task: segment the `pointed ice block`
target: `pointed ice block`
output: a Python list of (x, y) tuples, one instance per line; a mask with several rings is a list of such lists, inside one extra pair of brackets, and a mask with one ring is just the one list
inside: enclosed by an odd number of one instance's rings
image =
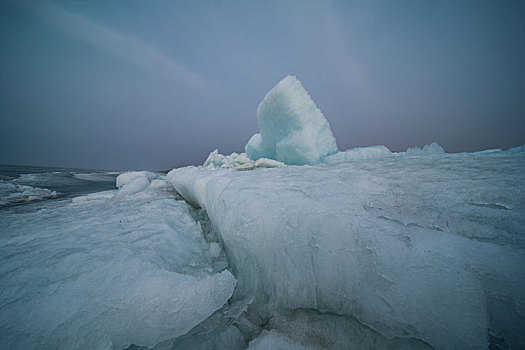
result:
[(246, 145), (245, 150), (249, 157), (254, 160), (261, 158), (274, 159), (292, 165), (317, 164), (321, 162), (325, 157), (338, 151), (335, 139), (330, 129), (329, 124), (299, 80), (294, 76), (287, 76), (278, 83), (272, 90), (268, 92), (259, 106), (257, 112), (260, 134), (253, 135)]

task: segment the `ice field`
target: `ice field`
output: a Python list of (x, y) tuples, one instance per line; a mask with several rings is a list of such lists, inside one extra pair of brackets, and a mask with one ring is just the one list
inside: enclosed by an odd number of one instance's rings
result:
[(88, 173), (59, 171), (5, 176), (0, 184), (0, 348), (13, 349), (395, 349), (525, 349), (525, 147), (472, 153), (448, 154), (436, 143), (395, 153), (384, 146), (361, 147), (339, 152), (327, 121), (296, 77), (287, 77), (266, 95), (257, 110), (260, 132), (251, 137), (243, 153), (222, 155), (215, 149), (202, 165), (174, 169), (166, 175), (142, 170), (120, 174), (97, 172)]

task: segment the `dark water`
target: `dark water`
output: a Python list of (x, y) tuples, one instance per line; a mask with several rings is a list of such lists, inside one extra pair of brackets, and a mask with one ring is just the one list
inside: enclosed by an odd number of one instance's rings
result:
[(0, 165), (0, 209), (17, 206), (17, 210), (21, 210), (20, 206), (26, 207), (25, 210), (30, 210), (34, 207), (41, 207), (42, 202), (62, 200), (90, 193), (108, 190), (115, 189), (115, 180), (120, 172), (115, 172), (102, 170), (54, 168), (22, 166)]

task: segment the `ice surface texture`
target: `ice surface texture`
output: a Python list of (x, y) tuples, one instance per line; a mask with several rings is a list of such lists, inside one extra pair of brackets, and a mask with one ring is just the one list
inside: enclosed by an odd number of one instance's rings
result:
[(0, 239), (0, 349), (98, 349), (123, 348), (132, 343), (150, 346), (185, 333), (225, 304), (232, 294), (236, 283), (232, 273), (223, 269), (226, 263), (218, 243), (206, 241), (200, 226), (193, 217), (187, 204), (174, 198), (173, 191), (168, 189), (164, 178), (152, 173), (138, 172), (119, 175), (120, 190), (89, 194), (40, 211), (1, 216)]
[[(221, 232), (238, 284), (234, 298), (255, 297), (252, 309), (270, 316), (274, 310), (302, 308), (353, 316), (388, 337), (411, 337), (421, 339), (440, 349), (470, 348), (487, 349), (488, 339), (487, 329), (502, 335), (513, 348), (523, 348), (525, 329), (525, 234), (525, 153), (497, 152), (484, 154), (438, 155), (422, 157), (391, 157), (368, 162), (343, 163), (335, 166), (289, 167), (239, 172), (223, 169), (213, 171), (200, 167), (177, 168), (168, 174), (168, 179), (185, 199), (207, 210), (212, 223)], [(271, 334), (265, 336), (266, 341), (282, 341), (282, 337)]]
[(257, 115), (260, 133), (253, 135), (245, 147), (245, 151), (252, 160), (256, 160), (260, 158), (267, 158), (277, 160), (287, 164), (299, 165), (320, 163), (323, 158), (338, 151), (335, 139), (325, 118), (298, 79), (294, 76), (288, 76), (283, 79), (270, 91), (266, 95), (257, 110)]

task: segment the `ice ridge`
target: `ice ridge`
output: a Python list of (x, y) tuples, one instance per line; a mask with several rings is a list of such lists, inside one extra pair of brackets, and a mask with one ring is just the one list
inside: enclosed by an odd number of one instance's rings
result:
[[(189, 203), (206, 210), (212, 224), (221, 235), (238, 282), (232, 301), (254, 297), (250, 310), (260, 319), (270, 318), (279, 310), (308, 309), (355, 317), (387, 338), (395, 337), (420, 339), (439, 349), (473, 348), (486, 350), (489, 340), (488, 328), (495, 334), (502, 334), (506, 342), (517, 348), (524, 346), (525, 273), (520, 267), (525, 265), (523, 229), (525, 225), (525, 207), (523, 203), (525, 162), (521, 153), (500, 152), (496, 154), (462, 154), (452, 157), (387, 157), (367, 163), (365, 167), (352, 162), (341, 163), (337, 166), (285, 167), (246, 172), (190, 167), (172, 170), (166, 178)], [(478, 168), (487, 169), (481, 176), (475, 174)], [(475, 203), (498, 203), (497, 207)], [(271, 341), (288, 341), (279, 336)], [(512, 189), (505, 183), (513, 183)]]

